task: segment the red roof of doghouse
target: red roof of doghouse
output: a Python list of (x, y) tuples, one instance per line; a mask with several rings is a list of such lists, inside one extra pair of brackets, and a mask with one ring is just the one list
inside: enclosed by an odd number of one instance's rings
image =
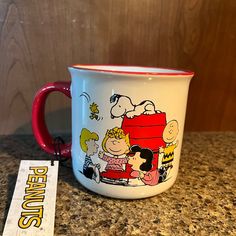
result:
[(122, 127), (122, 128), (126, 134), (129, 133), (130, 143), (132, 145), (138, 145), (142, 147), (143, 148), (149, 148), (153, 150), (154, 152), (158, 151), (159, 147), (164, 146), (165, 146), (165, 142), (164, 142), (162, 137), (164, 129), (166, 125), (166, 114), (164, 113), (155, 113), (157, 114), (147, 115), (143, 114), (139, 116), (132, 118), (128, 118), (125, 116), (123, 120)]

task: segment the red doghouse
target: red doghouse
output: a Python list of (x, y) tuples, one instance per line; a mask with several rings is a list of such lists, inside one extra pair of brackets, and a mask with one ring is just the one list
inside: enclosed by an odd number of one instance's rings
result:
[[(152, 170), (157, 169), (158, 167), (158, 152), (160, 147), (165, 147), (165, 143), (162, 137), (164, 129), (166, 125), (166, 113), (155, 113), (157, 114), (147, 115), (143, 114), (139, 116), (132, 118), (128, 118), (125, 116), (122, 122), (122, 128), (125, 134), (129, 133), (130, 142), (131, 146), (134, 145), (138, 145), (142, 148), (148, 148), (152, 150), (154, 155), (153, 162), (153, 166)], [(130, 165), (126, 164), (124, 171), (116, 171), (112, 170), (101, 172), (102, 181), (111, 183), (115, 184), (123, 184), (127, 183), (128, 179), (133, 178), (130, 174), (132, 170)], [(119, 183), (119, 179), (121, 182)]]

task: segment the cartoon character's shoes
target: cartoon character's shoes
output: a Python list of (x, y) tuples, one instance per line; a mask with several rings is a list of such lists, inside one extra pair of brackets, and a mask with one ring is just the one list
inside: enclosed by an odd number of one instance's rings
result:
[(160, 176), (159, 177), (159, 181), (157, 182), (161, 183), (164, 182), (167, 176), (167, 171), (165, 167), (160, 167), (158, 171), (159, 171)]
[(100, 173), (98, 168), (96, 167), (95, 166), (94, 171), (93, 179), (98, 183), (100, 182)]

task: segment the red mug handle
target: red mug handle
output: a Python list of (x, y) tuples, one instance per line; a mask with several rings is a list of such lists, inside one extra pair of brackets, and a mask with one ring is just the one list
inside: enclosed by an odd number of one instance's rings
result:
[[(49, 83), (45, 85), (37, 92), (33, 102), (32, 111), (32, 129), (36, 140), (42, 149), (48, 153), (53, 154), (54, 156), (55, 152), (54, 145), (54, 141), (51, 135), (50, 135), (45, 122), (45, 106), (46, 100), (49, 94), (55, 91), (61, 92), (67, 96), (67, 97), (71, 98), (70, 87), (71, 83), (69, 82), (52, 82), (54, 83)], [(71, 143), (67, 144), (61, 144), (60, 149), (61, 147), (61, 156), (69, 158), (71, 157)]]

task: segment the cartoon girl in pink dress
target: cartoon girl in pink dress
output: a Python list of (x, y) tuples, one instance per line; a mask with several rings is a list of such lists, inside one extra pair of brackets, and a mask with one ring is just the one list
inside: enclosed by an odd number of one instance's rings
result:
[(146, 148), (142, 149), (139, 145), (135, 145), (131, 147), (131, 153), (134, 153), (134, 155), (130, 157), (129, 156), (128, 164), (130, 164), (133, 171), (131, 172), (131, 176), (136, 178), (137, 179), (142, 181), (145, 185), (149, 185), (152, 186), (158, 184), (159, 174), (158, 170), (151, 170), (152, 168), (153, 153), (150, 149)]
[(107, 162), (107, 164), (105, 168), (106, 171), (110, 170), (117, 171), (124, 171), (123, 167), (128, 161), (126, 154), (129, 153), (129, 149), (130, 145), (129, 140), (129, 134), (125, 134), (123, 130), (121, 128), (115, 127), (113, 129), (107, 130), (106, 134), (103, 140), (102, 145), (104, 151), (100, 151), (98, 155), (100, 159), (101, 159)]

